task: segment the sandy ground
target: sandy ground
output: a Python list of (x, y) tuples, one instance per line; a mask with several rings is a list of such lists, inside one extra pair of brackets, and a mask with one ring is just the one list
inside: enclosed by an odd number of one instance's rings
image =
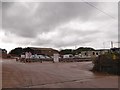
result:
[(26, 63), (17, 62), (14, 60), (3, 60), (2, 64), (2, 87), (5, 88), (118, 88), (118, 76), (100, 73), (94, 73), (89, 70), (92, 69), (93, 65), (92, 62), (77, 62), (63, 63), (59, 63), (45, 62), (41, 63), (37, 62), (33, 63)]

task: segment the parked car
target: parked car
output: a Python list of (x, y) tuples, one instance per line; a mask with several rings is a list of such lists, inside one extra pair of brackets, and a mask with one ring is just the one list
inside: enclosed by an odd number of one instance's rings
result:
[(43, 55), (37, 55), (40, 57), (38, 58), (45, 59), (45, 56)]
[(50, 59), (50, 57), (49, 56), (45, 56), (45, 58)]
[(73, 55), (71, 54), (67, 54), (63, 55), (63, 58), (73, 58)]

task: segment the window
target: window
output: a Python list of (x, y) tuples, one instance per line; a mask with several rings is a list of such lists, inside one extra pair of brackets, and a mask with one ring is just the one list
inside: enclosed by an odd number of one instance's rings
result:
[(95, 54), (98, 55), (98, 52)]

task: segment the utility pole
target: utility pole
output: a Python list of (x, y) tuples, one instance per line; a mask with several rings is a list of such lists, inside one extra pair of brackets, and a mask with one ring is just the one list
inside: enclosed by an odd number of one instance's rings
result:
[(111, 48), (113, 48), (113, 41), (111, 41)]

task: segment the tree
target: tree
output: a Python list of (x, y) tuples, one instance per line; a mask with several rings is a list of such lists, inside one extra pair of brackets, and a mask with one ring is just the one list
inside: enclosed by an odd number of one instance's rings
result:
[(71, 54), (75, 55), (81, 53), (81, 51), (92, 51), (96, 50), (90, 47), (80, 47), (76, 49), (65, 49), (60, 51), (60, 54), (64, 55), (65, 54)]
[(76, 51), (89, 51), (96, 50), (90, 47), (78, 47), (80, 48), (76, 49)]
[(22, 54), (23, 50), (21, 47), (17, 47), (19, 48), (12, 49), (9, 53), (10, 54), (13, 56), (20, 56)]
[(61, 55), (68, 54), (73, 54), (73, 50), (71, 49), (63, 49), (65, 50), (61, 50), (60, 53)]
[(76, 52), (74, 53), (80, 53), (82, 51), (92, 51), (96, 50), (90, 47), (80, 47), (74, 51)]

